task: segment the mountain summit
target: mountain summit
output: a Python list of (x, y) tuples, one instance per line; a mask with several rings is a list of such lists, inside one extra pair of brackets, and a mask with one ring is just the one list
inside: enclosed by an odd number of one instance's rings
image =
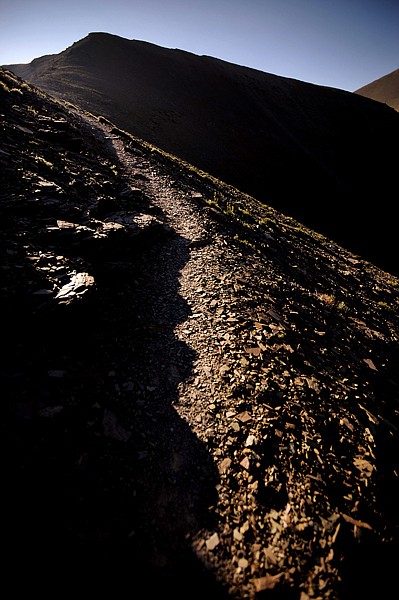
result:
[(399, 115), (392, 109), (360, 95), (277, 76), (209, 57), (103, 33), (92, 33), (59, 54), (37, 58), (27, 65), (10, 65), (11, 70), (49, 93), (109, 119), (123, 129), (165, 150), (308, 225), (388, 270), (399, 271), (396, 248), (396, 219), (392, 218), (392, 198), (397, 186), (397, 163), (392, 151), (399, 137)]

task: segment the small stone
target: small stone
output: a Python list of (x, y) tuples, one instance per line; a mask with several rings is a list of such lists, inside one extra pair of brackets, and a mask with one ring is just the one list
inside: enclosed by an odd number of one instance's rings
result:
[(219, 464), (218, 469), (220, 474), (222, 474), (226, 473), (229, 468), (231, 464), (231, 460), (230, 458), (226, 458)]
[(244, 458), (240, 463), (240, 464), (245, 470), (249, 470), (250, 466), (250, 462), (248, 458), (249, 457), (244, 457)]
[(243, 534), (247, 532), (249, 530), (250, 526), (248, 521), (244, 521), (246, 522), (240, 527), (240, 532)]
[(376, 371), (378, 370), (374, 363), (371, 359), (363, 359), (364, 363), (371, 369)]
[(53, 417), (58, 414), (62, 411), (64, 407), (60, 405), (56, 406), (51, 406), (43, 408), (38, 411), (38, 415), (41, 417), (49, 418)]
[(247, 422), (252, 419), (251, 415), (247, 412), (249, 411), (245, 411), (239, 414), (238, 414), (236, 418), (240, 421), (244, 423)]
[(48, 372), (48, 376), (54, 378), (62, 378), (65, 376), (66, 372), (65, 370), (60, 370), (54, 369), (56, 370), (49, 370)]
[(216, 531), (206, 542), (206, 545), (207, 549), (211, 551), (215, 549), (220, 542), (219, 536), (218, 535)]
[(258, 593), (268, 589), (273, 589), (279, 581), (283, 574), (283, 573), (273, 576), (269, 575), (255, 579), (253, 581), (255, 588)]
[(254, 446), (252, 445), (256, 444), (256, 437), (254, 435), (250, 434), (247, 438), (246, 443), (245, 441), (245, 446), (247, 447)]

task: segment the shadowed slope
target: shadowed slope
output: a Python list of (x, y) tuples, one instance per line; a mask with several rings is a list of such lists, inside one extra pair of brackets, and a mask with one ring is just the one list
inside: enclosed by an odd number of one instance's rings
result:
[(213, 58), (160, 47), (141, 41), (131, 41), (104, 33), (93, 33), (59, 54), (38, 58), (28, 65), (11, 65), (14, 72), (54, 95), (74, 103), (96, 114), (103, 114), (122, 128), (166, 150), (307, 224), (389, 270), (398, 271), (395, 255), (395, 232), (391, 216), (392, 189), (396, 189), (396, 166), (390, 149), (399, 137), (399, 117), (392, 109), (355, 94), (289, 79), (232, 64)]

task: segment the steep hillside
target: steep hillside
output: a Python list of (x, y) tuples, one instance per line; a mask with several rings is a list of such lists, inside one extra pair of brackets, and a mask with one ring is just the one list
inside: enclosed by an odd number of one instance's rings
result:
[(397, 164), (392, 150), (399, 136), (399, 117), (392, 109), (358, 95), (261, 72), (212, 58), (101, 33), (94, 33), (77, 42), (60, 54), (38, 58), (28, 65), (11, 65), (11, 70), (57, 97), (65, 99), (97, 115), (104, 115), (123, 129), (175, 155), (319, 231), (389, 270), (399, 271), (396, 248), (396, 223), (392, 216), (392, 194), (397, 185)]
[(368, 98), (384, 103), (398, 111), (399, 111), (399, 69), (398, 69), (358, 89), (355, 93)]
[(130, 592), (148, 598), (251, 600), (259, 598), (345, 600), (387, 597), (395, 583), (398, 543), (399, 399), (399, 280), (305, 226), (107, 122), (53, 100), (7, 71), (0, 70), (0, 205), (2, 282), (0, 292), (4, 350), (1, 364), (3, 464), (2, 483), (3, 529), (3, 584), (17, 595), (35, 594), (52, 598), (59, 593), (120, 596)]

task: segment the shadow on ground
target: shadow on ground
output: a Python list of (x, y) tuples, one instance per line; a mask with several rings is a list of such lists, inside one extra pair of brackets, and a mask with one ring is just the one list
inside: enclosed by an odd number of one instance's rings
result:
[(191, 542), (197, 531), (203, 528), (212, 530), (208, 507), (215, 501), (217, 472), (205, 448), (171, 405), (178, 400), (178, 384), (190, 375), (195, 357), (194, 351), (175, 337), (174, 327), (189, 316), (189, 308), (179, 294), (178, 276), (188, 258), (188, 242), (176, 235), (152, 244), (144, 253), (138, 253), (122, 266), (99, 264), (93, 266), (97, 287), (97, 297), (77, 310), (28, 311), (24, 318), (19, 314), (8, 315), (19, 325), (7, 341), (9, 354), (8, 406), (3, 431), (6, 443), (7, 473), (4, 481), (5, 521), (4, 549), (7, 555), (5, 566), (15, 591), (29, 590), (44, 593), (120, 593), (149, 598), (170, 594), (175, 598), (222, 598), (227, 594), (193, 552)]

